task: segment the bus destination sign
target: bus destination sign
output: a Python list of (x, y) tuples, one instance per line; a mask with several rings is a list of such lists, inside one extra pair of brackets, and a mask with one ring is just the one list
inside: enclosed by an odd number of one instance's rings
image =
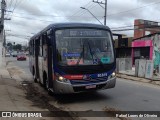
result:
[(70, 36), (76, 37), (79, 36), (102, 36), (102, 31), (98, 30), (70, 30)]

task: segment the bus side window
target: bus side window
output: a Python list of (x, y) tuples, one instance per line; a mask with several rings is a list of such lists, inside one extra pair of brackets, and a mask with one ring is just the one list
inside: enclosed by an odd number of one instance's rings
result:
[(47, 48), (45, 47), (43, 47), (44, 51), (43, 49), (43, 56), (45, 60), (47, 57)]
[(47, 35), (45, 34), (43, 34), (42, 39), (42, 47), (43, 45), (42, 50), (42, 54), (45, 60), (47, 57)]
[(40, 43), (39, 50), (40, 48), (39, 52), (39, 56), (41, 56), (42, 58), (43, 54), (43, 44), (42, 40), (43, 40), (41, 35), (40, 39)]
[(40, 38), (39, 37), (35, 39), (37, 40), (35, 42), (36, 44), (35, 43), (36, 49), (36, 55), (38, 55), (39, 57), (40, 53)]

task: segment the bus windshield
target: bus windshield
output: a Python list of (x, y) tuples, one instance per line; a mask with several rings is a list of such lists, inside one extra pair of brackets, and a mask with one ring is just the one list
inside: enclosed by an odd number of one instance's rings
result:
[(110, 64), (114, 62), (114, 57), (112, 41), (110, 32), (106, 31), (107, 30), (89, 29), (65, 29), (61, 30), (57, 30), (55, 33), (56, 37), (56, 51), (58, 64), (64, 66), (86, 65), (93, 65), (106, 64)]

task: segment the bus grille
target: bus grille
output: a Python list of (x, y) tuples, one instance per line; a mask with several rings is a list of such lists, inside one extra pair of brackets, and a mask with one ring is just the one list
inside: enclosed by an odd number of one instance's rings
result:
[(71, 84), (75, 85), (82, 84), (89, 84), (96, 83), (103, 82), (107, 81), (108, 77), (101, 77), (103, 78), (90, 79), (91, 80), (86, 79), (78, 80), (70, 80)]

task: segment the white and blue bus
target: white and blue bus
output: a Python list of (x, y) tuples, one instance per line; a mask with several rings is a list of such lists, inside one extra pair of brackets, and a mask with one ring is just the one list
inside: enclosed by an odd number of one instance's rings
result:
[(116, 77), (115, 73), (116, 63), (115, 52), (113, 44), (113, 40), (111, 30), (106, 26), (94, 24), (74, 23), (60, 23), (56, 24), (52, 24), (47, 27), (32, 37), (29, 42), (29, 62), (30, 70), (34, 77), (35, 82), (39, 82), (41, 84), (49, 91), (57, 94), (66, 93), (76, 93), (90, 91), (100, 90), (105, 89), (114, 88), (116, 83)]

